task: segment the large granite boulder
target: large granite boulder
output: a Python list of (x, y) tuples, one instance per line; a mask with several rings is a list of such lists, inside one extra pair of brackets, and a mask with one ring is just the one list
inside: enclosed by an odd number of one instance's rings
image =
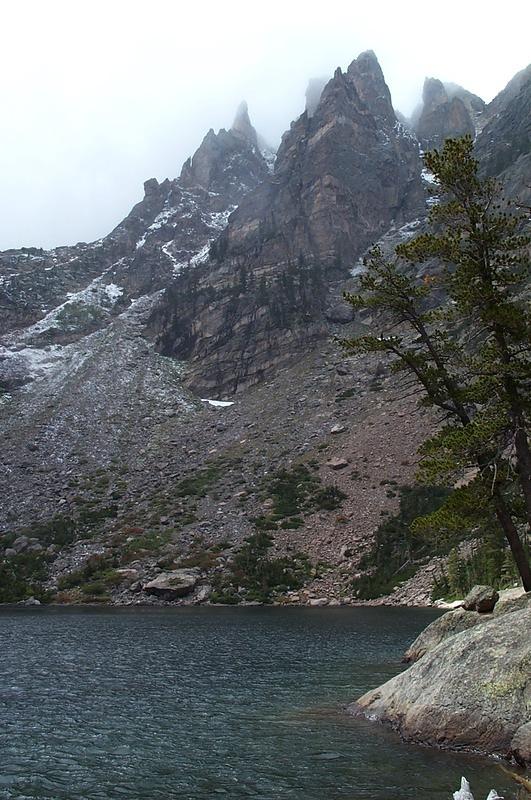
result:
[(516, 759), (524, 765), (529, 763), (531, 702), (531, 611), (529, 605), (523, 609), (492, 618), (482, 624), (447, 638), (405, 671), (378, 688), (367, 693), (349, 707), (350, 712), (390, 725), (407, 740), (428, 745), (461, 750), (473, 750)]
[[(531, 593), (524, 593), (519, 589), (510, 589), (503, 591), (499, 601), (495, 606), (493, 614), (472, 610), (468, 610), (463, 606), (449, 611), (432, 622), (419, 635), (404, 654), (403, 661), (407, 663), (416, 661), (428, 652), (432, 650), (443, 641), (450, 637), (490, 620), (498, 616), (521, 610), (531, 605)], [(474, 589), (482, 589), (491, 587), (474, 587)], [(473, 589), (467, 599), (474, 593)], [(492, 588), (493, 593), (497, 594)]]
[(435, 620), (422, 631), (405, 653), (403, 659), (406, 663), (416, 661), (442, 642), (448, 638), (471, 628), (483, 621), (485, 617), (473, 611), (467, 611), (461, 607), (443, 615)]
[(146, 593), (168, 600), (178, 599), (192, 592), (196, 586), (200, 575), (200, 571), (195, 569), (178, 569), (173, 571), (161, 573), (155, 578), (143, 585), (143, 589)]
[(475, 611), (479, 613), (492, 613), (499, 598), (499, 594), (493, 587), (482, 585), (475, 585), (466, 596), (463, 602), (463, 608), (468, 611)]

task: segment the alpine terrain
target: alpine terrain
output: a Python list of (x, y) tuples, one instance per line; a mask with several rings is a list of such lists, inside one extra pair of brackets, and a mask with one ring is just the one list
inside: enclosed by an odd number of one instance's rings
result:
[(430, 503), (430, 496), (414, 487), (418, 447), (434, 429), (434, 416), (417, 410), (417, 399), (376, 355), (345, 356), (335, 338), (363, 332), (371, 320), (368, 310), (355, 313), (342, 294), (355, 288), (367, 249), (378, 242), (385, 254), (423, 230), (430, 207), (438, 202), (432, 176), (423, 166), (422, 151), (441, 146), (446, 138), (472, 134), (483, 173), (499, 178), (520, 204), (531, 203), (531, 66), (519, 73), (490, 104), (459, 86), (427, 78), (422, 103), (410, 120), (398, 119), (377, 57), (369, 50), (326, 81), (310, 81), (306, 110), (289, 126), (275, 154), (255, 131), (243, 102), (229, 130), (209, 131), (177, 178), (145, 181), (143, 198), (111, 233), (98, 241), (45, 250), (32, 246), (0, 253), (0, 401), (1, 451), (0, 566), (2, 601), (108, 602), (119, 604), (275, 601), (321, 605), (361, 601), (429, 605), (434, 581), (446, 557), (423, 554), (375, 591), (359, 594), (369, 575), (376, 533), (387, 518), (407, 523), (407, 503)]

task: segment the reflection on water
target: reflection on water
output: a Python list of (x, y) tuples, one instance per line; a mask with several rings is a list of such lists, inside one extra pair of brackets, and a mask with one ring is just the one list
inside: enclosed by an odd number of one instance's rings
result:
[(401, 743), (393, 733), (343, 713), (343, 704), (398, 672), (402, 650), (434, 616), (432, 611), (405, 609), (250, 608), (128, 609), (1, 609), (0, 614), (0, 800), (58, 800), (161, 799), (259, 798), (263, 800), (393, 800), (417, 798), (447, 800), (465, 773), (479, 798), (495, 785), (500, 791), (507, 783), (494, 764), (479, 758), (440, 753)]

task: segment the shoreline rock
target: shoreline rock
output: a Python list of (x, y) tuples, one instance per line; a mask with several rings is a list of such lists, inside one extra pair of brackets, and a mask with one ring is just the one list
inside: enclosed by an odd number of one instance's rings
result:
[[(470, 619), (463, 615), (477, 612), (451, 612), (432, 624), (442, 637), (437, 644), (430, 644), (426, 629), (408, 651), (411, 658), (413, 649), (422, 650), (422, 638), (424, 634), (426, 648), (413, 665), (381, 686), (369, 692), (347, 707), (349, 712), (391, 726), (407, 741), (445, 749), (473, 751), (514, 760), (523, 766), (531, 765), (531, 638), (528, 634), (531, 629), (531, 595), (526, 595), (511, 609), (512, 603), (501, 613), (490, 615), (480, 614), (471, 628), (458, 631), (454, 629)], [(450, 614), (454, 620), (440, 624)]]

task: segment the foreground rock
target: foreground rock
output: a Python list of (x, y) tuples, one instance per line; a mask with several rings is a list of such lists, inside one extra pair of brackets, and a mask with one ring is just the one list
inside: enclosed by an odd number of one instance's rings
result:
[[(414, 662), (448, 638), (490, 620), (494, 617), (499, 616), (526, 608), (530, 604), (531, 595), (523, 593), (520, 589), (503, 590), (500, 600), (496, 604), (495, 608), (489, 607), (493, 614), (478, 610), (468, 610), (466, 605), (452, 610), (435, 620), (422, 631), (405, 653), (403, 660), (407, 662)], [(475, 586), (465, 600), (465, 604), (471, 598), (484, 597), (485, 593), (474, 591), (487, 589), (498, 598), (498, 593), (489, 587)], [(483, 602), (478, 603), (483, 609)]]
[[(460, 789), (456, 792), (454, 792), (453, 797), (454, 800), (474, 800), (474, 796), (473, 796), (471, 791), (469, 782), (462, 776)], [(505, 800), (501, 797), (500, 797), (495, 789), (492, 789), (487, 796), (487, 800)]]
[(495, 617), (484, 623), (451, 636), (436, 646), (406, 671), (378, 688), (367, 693), (348, 708), (350, 712), (390, 725), (409, 741), (443, 748), (478, 751), (514, 759), (524, 766), (530, 764), (531, 736), (531, 637), (527, 634), (531, 629), (531, 606)]
[(469, 629), (482, 622), (486, 619), (484, 615), (458, 608), (445, 614), (434, 621), (425, 629), (421, 633), (404, 654), (404, 662), (415, 662), (442, 642), (450, 637)]
[(468, 611), (475, 611), (479, 613), (488, 613), (492, 612), (499, 598), (498, 592), (490, 586), (476, 585), (471, 590), (463, 601), (463, 608)]

